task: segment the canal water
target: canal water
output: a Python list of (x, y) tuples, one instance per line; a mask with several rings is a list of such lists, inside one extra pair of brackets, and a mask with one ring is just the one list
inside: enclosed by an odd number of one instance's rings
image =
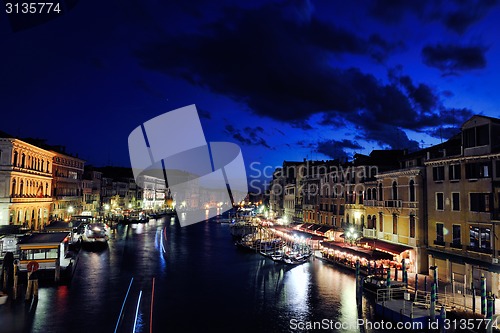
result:
[[(354, 325), (360, 317), (372, 320), (373, 309), (370, 300), (363, 298), (361, 311), (357, 306), (355, 294), (355, 281), (353, 273), (316, 259), (300, 266), (292, 266), (276, 263), (257, 254), (245, 252), (235, 247), (228, 225), (207, 221), (182, 228), (173, 218), (167, 217), (144, 224), (118, 227), (113, 234), (108, 247), (103, 250), (82, 250), (72, 281), (67, 285), (41, 285), (38, 302), (16, 301), (0, 306), (0, 332), (236, 332), (302, 332), (313, 331), (378, 332)], [(309, 330), (306, 326), (315, 323), (326, 330)], [(344, 329), (336, 329), (342, 324)]]

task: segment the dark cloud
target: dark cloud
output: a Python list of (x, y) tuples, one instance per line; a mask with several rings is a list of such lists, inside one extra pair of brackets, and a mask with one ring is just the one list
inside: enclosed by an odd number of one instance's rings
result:
[(245, 127), (242, 131), (236, 128), (232, 125), (229, 124), (225, 126), (225, 131), (230, 135), (236, 140), (243, 144), (248, 145), (259, 145), (271, 149), (271, 147), (267, 144), (266, 140), (261, 137), (264, 132), (263, 128), (259, 126), (253, 128), (249, 127)]
[(443, 22), (447, 28), (457, 33), (462, 34), (473, 24), (483, 18), (494, 6), (498, 5), (498, 0), (461, 0), (455, 2), (458, 6), (450, 12), (443, 14)]
[(462, 130), (458, 127), (440, 127), (428, 131), (427, 134), (428, 134), (434, 137), (439, 138), (443, 140), (447, 139), (457, 134), (458, 133)]
[(318, 141), (316, 151), (320, 153), (333, 159), (342, 159), (346, 158), (353, 157), (344, 150), (347, 149), (364, 149), (357, 142), (348, 140), (344, 139), (340, 141), (334, 140), (330, 140)]
[(199, 116), (206, 119), (211, 119), (212, 117), (211, 118), (211, 113), (207, 110), (198, 107), (197, 109), (198, 111)]
[(294, 144), (302, 148), (308, 148), (306, 149), (316, 148), (317, 146), (317, 144), (314, 144), (310, 142), (303, 140), (300, 140)]
[(156, 89), (144, 79), (136, 79), (134, 82), (135, 85), (145, 92), (154, 97), (158, 99), (164, 99), (165, 97), (163, 93)]
[(426, 1), (411, 1), (389, 0), (378, 0), (371, 2), (369, 9), (369, 13), (374, 17), (386, 23), (392, 24), (400, 22), (404, 17), (408, 13), (413, 13), (422, 18), (427, 10), (429, 3)]
[(274, 128), (274, 130), (283, 136), (285, 136), (285, 133), (277, 128)]
[(369, 8), (369, 14), (380, 21), (389, 24), (395, 24), (400, 22), (404, 19), (406, 15), (411, 14), (415, 16), (423, 22), (430, 22), (435, 21), (440, 22), (443, 26), (452, 31), (459, 34), (465, 33), (469, 27), (484, 17), (494, 6), (498, 5), (498, 0), (464, 0), (446, 1), (432, 0), (410, 1), (388, 0), (375, 0)]
[[(201, 86), (245, 104), (256, 114), (287, 122), (293, 127), (310, 130), (309, 118), (315, 114), (324, 114), (321, 125), (344, 126), (349, 123), (358, 125), (358, 136), (366, 140), (379, 142), (384, 146), (394, 147), (401, 145), (414, 146), (415, 142), (406, 137), (404, 130), (424, 131), (439, 126), (449, 126), (439, 117), (442, 109), (438, 93), (431, 87), (422, 83), (417, 83), (397, 72), (389, 75), (390, 81), (386, 83), (356, 68), (338, 68), (332, 64), (332, 55), (353, 54), (380, 60), (399, 47), (374, 34), (366, 38), (316, 18), (305, 0), (271, 5), (251, 9), (231, 8), (216, 22), (203, 26), (198, 33), (191, 32), (143, 47), (136, 54), (144, 67), (186, 80), (194, 85)], [(229, 133), (242, 143), (254, 142), (248, 133), (239, 131)], [(399, 136), (399, 141), (393, 136), (396, 130)]]
[(446, 73), (453, 73), (460, 71), (485, 68), (486, 64), (485, 52), (488, 50), (485, 47), (476, 45), (477, 46), (470, 46), (450, 45), (438, 44), (436, 45), (428, 45), (423, 48), (422, 51), (423, 62), (430, 67), (435, 67)]
[(397, 127), (382, 124), (378, 127), (370, 127), (369, 129), (358, 132), (355, 138), (358, 139), (374, 142), (384, 148), (393, 149), (406, 149), (410, 151), (415, 151), (419, 149), (419, 144), (417, 141), (409, 139), (407, 135), (404, 131)]
[(312, 130), (313, 128), (307, 120), (303, 119), (299, 120), (293, 120), (289, 121), (290, 125), (294, 128), (297, 128), (305, 130)]

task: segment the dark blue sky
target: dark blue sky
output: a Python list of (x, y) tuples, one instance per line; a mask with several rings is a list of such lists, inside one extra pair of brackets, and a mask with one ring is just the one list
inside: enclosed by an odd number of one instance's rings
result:
[(498, 40), (500, 5), (495, 1), (404, 1), (391, 0), (369, 1), (254, 1), (236, 5), (233, 1), (165, 1), (141, 0), (73, 1), (76, 5), (62, 16), (34, 27), (13, 32), (5, 13), (0, 14), (0, 45), (1, 130), (23, 137), (47, 138), (48, 143), (66, 145), (69, 152), (77, 153), (90, 164), (129, 166), (127, 139), (130, 132), (144, 121), (168, 111), (196, 103), (208, 141), (230, 141), (241, 145), (248, 173), (252, 176), (251, 162), (277, 167), (283, 160), (322, 159), (350, 156), (355, 152), (368, 153), (373, 149), (426, 147), (447, 138), (472, 114), (481, 114), (497, 117), (500, 94), (500, 46)]

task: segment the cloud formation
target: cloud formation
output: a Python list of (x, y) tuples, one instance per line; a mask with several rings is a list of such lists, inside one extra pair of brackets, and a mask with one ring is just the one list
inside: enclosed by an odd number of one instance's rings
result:
[(260, 135), (264, 133), (264, 129), (260, 126), (254, 127), (245, 127), (242, 131), (236, 128), (232, 125), (229, 124), (225, 126), (225, 131), (230, 135), (236, 140), (242, 144), (247, 145), (259, 145), (269, 149), (271, 149), (266, 140)]
[[(253, 113), (288, 123), (293, 127), (308, 130), (313, 129), (308, 120), (312, 115), (323, 114), (322, 124), (339, 128), (347, 123), (354, 124), (357, 129), (356, 138), (377, 143), (384, 147), (415, 149), (419, 143), (409, 139), (404, 130), (411, 130), (419, 132), (434, 133), (433, 129), (452, 126), (466, 120), (467, 113), (458, 113), (453, 117), (441, 117), (446, 110), (441, 104), (439, 91), (424, 83), (416, 83), (408, 76), (401, 74), (401, 69), (390, 72), (385, 80), (364, 72), (359, 67), (347, 67), (333, 59), (346, 55), (360, 57), (375, 64), (382, 62), (403, 47), (403, 43), (386, 40), (373, 32), (365, 37), (329, 22), (320, 20), (306, 1), (267, 4), (256, 8), (228, 8), (217, 21), (203, 25), (198, 32), (188, 32), (146, 45), (135, 53), (141, 64), (146, 68), (172, 76), (182, 78), (194, 85), (205, 87), (216, 93), (227, 96), (247, 106)], [(439, 46), (426, 46), (423, 53), (426, 64), (445, 70), (462, 70), (484, 66), (484, 50), (456, 47), (453, 54), (447, 52)], [(253, 134), (225, 128), (229, 133), (242, 143), (258, 142), (265, 146), (265, 140), (259, 142), (258, 131)], [(414, 11), (424, 13), (428, 9), (415, 5)], [(397, 5), (390, 10), (407, 10), (405, 5)]]
[(341, 160), (352, 157), (352, 154), (348, 154), (344, 149), (364, 149), (357, 142), (345, 139), (339, 141), (335, 140), (327, 140), (319, 141), (317, 144), (316, 152), (320, 153), (333, 159), (337, 159)]
[(471, 26), (483, 18), (489, 13), (491, 9), (498, 5), (499, 0), (466, 0), (444, 1), (429, 0), (411, 1), (385, 0), (377, 0), (372, 2), (369, 8), (369, 14), (378, 20), (392, 25), (404, 20), (407, 15), (413, 15), (425, 23), (437, 21), (449, 30), (461, 35), (465, 33)]
[(438, 44), (436, 45), (428, 45), (423, 48), (422, 51), (423, 62), (428, 66), (437, 68), (448, 74), (452, 74), (461, 71), (485, 68), (487, 63), (485, 55), (487, 48), (480, 46), (468, 46), (452, 45)]

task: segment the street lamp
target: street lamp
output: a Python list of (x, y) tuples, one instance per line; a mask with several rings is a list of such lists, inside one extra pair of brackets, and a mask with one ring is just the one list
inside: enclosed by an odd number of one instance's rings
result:
[(73, 206), (69, 206), (68, 209), (68, 215), (69, 215), (67, 219), (69, 221), (71, 218), (72, 213), (73, 215), (74, 210)]
[(106, 213), (105, 217), (106, 219), (109, 218), (109, 214), (110, 206), (109, 204), (105, 204), (104, 208), (105, 208)]

